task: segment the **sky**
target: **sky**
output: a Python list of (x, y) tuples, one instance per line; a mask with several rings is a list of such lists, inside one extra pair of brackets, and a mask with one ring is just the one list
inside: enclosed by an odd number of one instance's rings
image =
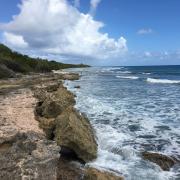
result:
[(31, 56), (58, 60), (58, 61), (70, 63), (86, 63), (92, 65), (161, 65), (180, 64), (180, 0), (12, 0), (0, 0), (0, 42), (5, 44), (14, 50)]

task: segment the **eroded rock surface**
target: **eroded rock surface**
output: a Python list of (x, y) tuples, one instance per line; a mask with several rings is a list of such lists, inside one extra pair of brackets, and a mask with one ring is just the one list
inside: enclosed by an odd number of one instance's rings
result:
[(89, 168), (85, 169), (85, 171), (84, 180), (124, 180), (124, 178), (120, 176), (118, 176), (113, 173), (105, 171), (101, 171), (97, 169), (93, 168)]
[(67, 147), (75, 152), (79, 158), (80, 158), (86, 162), (90, 161), (96, 158), (97, 156), (97, 144), (94, 138), (94, 136), (92, 128), (87, 118), (82, 115), (76, 110), (71, 106), (66, 109), (63, 113), (56, 118), (56, 129), (55, 138), (58, 145), (65, 147)]
[(55, 142), (46, 140), (45, 134), (43, 132), (39, 127), (38, 123), (35, 118), (34, 113), (34, 108), (36, 104), (36, 100), (33, 96), (33, 94), (30, 89), (21, 89), (8, 93), (8, 95), (1, 95), (0, 98), (0, 165), (0, 179), (5, 180), (31, 179), (43, 180), (57, 179), (57, 164), (59, 159), (59, 155), (60, 147), (57, 146)]
[(149, 152), (143, 152), (142, 155), (145, 160), (148, 160), (154, 163), (155, 163), (160, 166), (162, 170), (167, 171), (169, 171), (171, 167), (172, 167), (177, 163), (179, 162), (176, 159), (162, 154)]
[(45, 132), (48, 139), (55, 139), (58, 145), (62, 147), (68, 151), (73, 151), (77, 156), (79, 158), (85, 162), (91, 161), (96, 158), (97, 154), (97, 144), (95, 140), (93, 129), (90, 124), (88, 119), (72, 107), (75, 105), (75, 96), (63, 86), (62, 82), (58, 86), (52, 83), (52, 85), (43, 86), (39, 87), (35, 90), (35, 95), (39, 100), (36, 107), (36, 119), (40, 122), (40, 126)]

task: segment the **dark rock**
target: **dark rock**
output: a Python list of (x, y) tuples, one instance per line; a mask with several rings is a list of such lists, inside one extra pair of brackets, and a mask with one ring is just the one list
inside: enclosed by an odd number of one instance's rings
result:
[(83, 180), (84, 173), (83, 168), (83, 166), (82, 165), (78, 163), (74, 163), (68, 160), (61, 157), (58, 164), (57, 179), (58, 180)]
[(78, 85), (73, 88), (80, 89), (80, 86)]
[(76, 153), (79, 158), (86, 162), (90, 161), (96, 158), (97, 156), (97, 144), (94, 137), (93, 130), (87, 118), (86, 118), (78, 113), (73, 107), (69, 107), (60, 115), (56, 118), (56, 129), (55, 138), (58, 145), (65, 147), (72, 150)]
[(155, 163), (160, 166), (162, 170), (167, 171), (169, 171), (172, 166), (174, 166), (177, 162), (174, 158), (161, 154), (158, 153), (144, 152), (143, 151), (142, 155), (145, 160), (148, 160), (154, 163)]

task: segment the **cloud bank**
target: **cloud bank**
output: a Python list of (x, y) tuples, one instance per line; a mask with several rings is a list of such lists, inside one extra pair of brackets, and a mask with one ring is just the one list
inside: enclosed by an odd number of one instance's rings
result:
[[(22, 0), (22, 3), (19, 5), (20, 11), (19, 15), (14, 16), (12, 21), (6, 24), (1, 24), (0, 28), (4, 30), (4, 43), (16, 49), (27, 50), (36, 52), (40, 52), (52, 55), (66, 55), (84, 57), (90, 58), (103, 59), (119, 57), (127, 51), (127, 43), (125, 38), (121, 37), (117, 39), (110, 38), (107, 33), (101, 33), (100, 29), (104, 27), (104, 23), (94, 20), (93, 16), (79, 12), (77, 8), (69, 4), (67, 0)], [(100, 0), (92, 0), (91, 3), (92, 11), (95, 11)], [(76, 1), (76, 7), (80, 1)]]

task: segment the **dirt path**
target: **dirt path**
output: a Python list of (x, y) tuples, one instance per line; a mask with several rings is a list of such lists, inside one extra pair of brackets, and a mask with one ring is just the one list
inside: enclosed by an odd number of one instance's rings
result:
[[(36, 100), (33, 96), (32, 91), (29, 89), (21, 89), (11, 92), (7, 95), (0, 95), (0, 137), (4, 135), (2, 134), (6, 132), (8, 133), (8, 130), (12, 132), (13, 130), (17, 132), (24, 132), (31, 131), (44, 134), (43, 133), (42, 129), (39, 128), (38, 123), (35, 119), (34, 113), (34, 109), (36, 104)], [(6, 130), (6, 131), (3, 130), (7, 129)]]

